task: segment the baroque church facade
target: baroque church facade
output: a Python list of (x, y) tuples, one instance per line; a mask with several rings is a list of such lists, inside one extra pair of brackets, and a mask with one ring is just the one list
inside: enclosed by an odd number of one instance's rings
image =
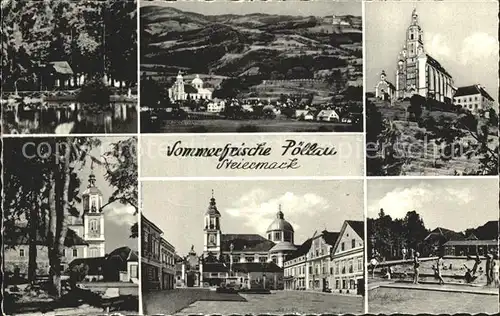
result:
[(450, 73), (435, 59), (426, 52), (423, 37), (423, 32), (419, 24), (418, 15), (414, 8), (411, 18), (411, 23), (407, 30), (406, 35), (405, 43), (399, 54), (396, 73), (395, 96), (398, 99), (406, 98), (416, 94), (442, 102), (449, 103), (453, 102), (453, 96), (455, 91), (453, 79)]
[(206, 258), (211, 257), (228, 259), (233, 263), (265, 263), (272, 262), (282, 268), (287, 256), (298, 249), (294, 243), (294, 231), (293, 227), (285, 218), (280, 206), (275, 218), (270, 224), (266, 232), (266, 237), (256, 234), (222, 234), (221, 215), (217, 208), (215, 199), (212, 195), (208, 208), (205, 213), (204, 242), (203, 256)]
[(204, 87), (204, 83), (200, 76), (196, 75), (194, 79), (189, 83), (186, 82), (180, 70), (172, 87), (168, 89), (169, 98), (174, 101), (193, 100), (212, 100), (212, 91)]

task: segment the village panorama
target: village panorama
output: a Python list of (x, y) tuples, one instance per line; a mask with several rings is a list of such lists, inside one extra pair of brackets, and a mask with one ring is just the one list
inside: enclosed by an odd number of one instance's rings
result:
[(141, 132), (151, 133), (275, 132), (361, 132), (363, 127), (362, 113), (363, 81), (361, 3), (319, 3), (304, 11), (301, 3), (293, 3), (295, 9), (284, 12), (276, 7), (254, 3), (243, 3), (234, 14), (226, 12), (230, 4), (207, 7), (192, 3), (148, 2), (140, 6), (141, 32)]

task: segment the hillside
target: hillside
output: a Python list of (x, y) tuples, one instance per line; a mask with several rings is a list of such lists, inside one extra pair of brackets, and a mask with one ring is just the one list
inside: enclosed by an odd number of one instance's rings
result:
[(146, 6), (141, 8), (141, 70), (151, 75), (170, 76), (181, 70), (187, 73), (197, 73), (232, 77), (245, 76), (279, 80), (313, 78), (321, 71), (334, 68), (342, 70), (350, 65), (357, 64), (362, 55), (362, 45), (361, 18), (352, 16), (336, 17), (347, 23), (340, 27), (332, 24), (331, 17), (287, 16), (263, 14), (205, 16), (201, 14), (186, 12), (170, 7)]

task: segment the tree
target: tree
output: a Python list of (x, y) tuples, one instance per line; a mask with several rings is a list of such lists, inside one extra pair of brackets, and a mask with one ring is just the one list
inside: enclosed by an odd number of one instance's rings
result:
[(489, 116), (489, 125), (493, 127), (498, 127), (498, 124), (499, 120), (498, 115), (494, 109), (492, 108), (490, 108), (488, 112)]
[[(68, 230), (68, 218), (78, 213), (75, 206), (80, 200), (78, 196), (80, 182), (77, 172), (78, 166), (83, 166), (89, 150), (100, 143), (95, 139), (83, 137), (71, 137), (69, 138), (35, 138), (25, 142), (16, 140), (4, 142), (9, 155), (4, 156), (5, 170), (5, 177), (10, 180), (5, 183), (4, 218), (7, 224), (4, 236), (11, 239), (23, 228), (18, 225), (19, 220), (25, 219), (29, 221), (30, 265), (29, 270), (33, 271), (33, 262), (36, 262), (36, 249), (35, 245), (41, 241), (47, 246), (49, 259), (51, 292), (59, 298), (61, 294), (61, 265), (62, 251), (67, 244), (66, 238)], [(16, 202), (24, 200), (29, 207), (17, 207)], [(31, 149), (27, 144), (33, 144)], [(37, 237), (41, 235), (42, 241)]]

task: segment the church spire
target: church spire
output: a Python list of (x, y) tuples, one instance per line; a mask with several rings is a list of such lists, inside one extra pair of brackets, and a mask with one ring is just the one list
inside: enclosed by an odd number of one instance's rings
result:
[(281, 204), (279, 204), (279, 209), (276, 215), (277, 219), (284, 219), (284, 214), (281, 209)]
[(89, 182), (88, 188), (95, 187), (96, 177), (95, 179), (93, 164), (94, 163), (92, 160), (91, 165), (91, 170), (89, 176), (88, 182)]
[(418, 15), (415, 7), (412, 12), (412, 25), (417, 25), (418, 23)]

